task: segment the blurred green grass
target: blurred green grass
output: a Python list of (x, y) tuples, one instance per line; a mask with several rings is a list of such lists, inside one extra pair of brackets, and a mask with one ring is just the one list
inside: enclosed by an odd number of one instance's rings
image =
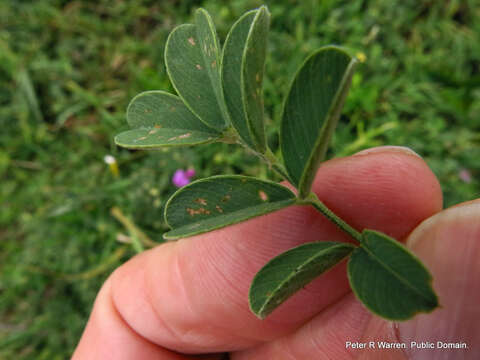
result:
[[(0, 201), (0, 359), (65, 359), (69, 357), (83, 329), (97, 291), (111, 270), (134, 254), (132, 248), (116, 240), (118, 233), (129, 233), (109, 212), (116, 205), (154, 240), (159, 241), (165, 228), (162, 218), (162, 206), (174, 189), (170, 179), (175, 169), (193, 166), (197, 171), (197, 178), (221, 173), (243, 173), (265, 177), (270, 173), (254, 159), (232, 146), (214, 145), (199, 148), (153, 152), (131, 152), (114, 147), (113, 135), (127, 128), (124, 113), (129, 100), (137, 93), (151, 89), (171, 89), (163, 62), (163, 49), (167, 35), (174, 26), (191, 20), (194, 9), (202, 5), (213, 14), (222, 41), (235, 19), (245, 11), (260, 5), (261, 1), (121, 1), (4, 0), (0, 2)], [(265, 83), (265, 97), (269, 142), (274, 149), (278, 147), (277, 132), (282, 100), (294, 71), (310, 51), (325, 44), (341, 44), (366, 61), (359, 67), (332, 146), (331, 156), (344, 156), (368, 147), (386, 144), (409, 146), (423, 156), (441, 182), (446, 206), (479, 197), (480, 153), (480, 7), (477, 1), (314, 1), (266, 1), (273, 16)], [(114, 178), (102, 160), (106, 154), (113, 154), (119, 162), (121, 177)]]

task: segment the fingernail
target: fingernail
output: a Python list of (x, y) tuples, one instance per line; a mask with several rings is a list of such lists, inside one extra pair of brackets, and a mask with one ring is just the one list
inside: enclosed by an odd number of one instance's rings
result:
[(415, 156), (421, 158), (421, 156), (411, 149), (407, 147), (399, 146), (379, 146), (381, 147), (376, 147), (363, 150), (354, 154), (353, 156), (363, 155), (367, 155), (375, 153), (388, 152), (396, 152)]

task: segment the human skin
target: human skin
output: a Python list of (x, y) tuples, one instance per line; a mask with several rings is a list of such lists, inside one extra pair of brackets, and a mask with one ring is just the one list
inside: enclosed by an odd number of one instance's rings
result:
[[(73, 356), (73, 360), (182, 359), (220, 359), (226, 351), (233, 360), (281, 359), (476, 359), (480, 356), (480, 313), (478, 309), (480, 261), (480, 201), (470, 202), (442, 211), (442, 197), (439, 183), (424, 161), (409, 149), (396, 147), (379, 147), (348, 157), (325, 162), (318, 171), (313, 187), (319, 198), (336, 213), (357, 229), (369, 228), (382, 231), (404, 242), (424, 263), (433, 275), (433, 286), (438, 295), (441, 306), (432, 313), (418, 315), (411, 320), (399, 323), (389, 322), (371, 314), (355, 299), (348, 285), (344, 262), (312, 282), (282, 305), (263, 321), (256, 318), (248, 308), (248, 288), (256, 272), (271, 258), (299, 244), (312, 241), (353, 241), (312, 208), (296, 206), (209, 233), (161, 245), (136, 256), (116, 270), (104, 284), (97, 297), (88, 324)], [(383, 341), (392, 342), (429, 341), (466, 342), (468, 350), (429, 349), (425, 350), (362, 350), (346, 348), (346, 342)]]

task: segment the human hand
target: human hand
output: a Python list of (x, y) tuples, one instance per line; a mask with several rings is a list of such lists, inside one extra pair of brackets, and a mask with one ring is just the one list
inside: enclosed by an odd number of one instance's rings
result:
[[(476, 276), (480, 271), (480, 200), (466, 203), (441, 212), (442, 200), (440, 187), (434, 175), (420, 157), (404, 148), (380, 147), (347, 158), (335, 159), (324, 163), (318, 172), (313, 188), (323, 202), (357, 229), (372, 228), (404, 241), (431, 271), (434, 279), (433, 286), (439, 297), (441, 307), (430, 314), (419, 315), (407, 322), (393, 323), (372, 315), (355, 298), (349, 288), (344, 263), (318, 278), (280, 307), (265, 320), (258, 320), (248, 309), (248, 289), (255, 273), (272, 257), (302, 243), (312, 241), (349, 241), (346, 236), (310, 207), (292, 207), (210, 233), (162, 245), (138, 255), (116, 270), (101, 289), (83, 336), (73, 356), (73, 360), (116, 359), (197, 359), (201, 353), (203, 359), (222, 359), (221, 353), (229, 352), (232, 360), (274, 359), (438, 359), (480, 359), (480, 282)], [(468, 349), (410, 349), (411, 341), (419, 343), (456, 342), (467, 344)], [(370, 342), (406, 343), (406, 349), (368, 349)], [(346, 343), (367, 343), (366, 349), (354, 349)]]

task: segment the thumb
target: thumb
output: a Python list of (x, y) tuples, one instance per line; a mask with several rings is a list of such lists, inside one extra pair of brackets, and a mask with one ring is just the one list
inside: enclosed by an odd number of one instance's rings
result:
[(480, 218), (480, 199), (442, 211), (426, 220), (414, 230), (407, 240), (407, 246), (422, 260), (433, 275), (433, 286), (439, 297), (441, 307), (431, 314), (419, 315), (412, 320), (398, 325), (400, 340), (406, 343), (410, 358), (417, 359), (449, 359), (480, 358), (480, 313), (479, 309), (480, 289)]

